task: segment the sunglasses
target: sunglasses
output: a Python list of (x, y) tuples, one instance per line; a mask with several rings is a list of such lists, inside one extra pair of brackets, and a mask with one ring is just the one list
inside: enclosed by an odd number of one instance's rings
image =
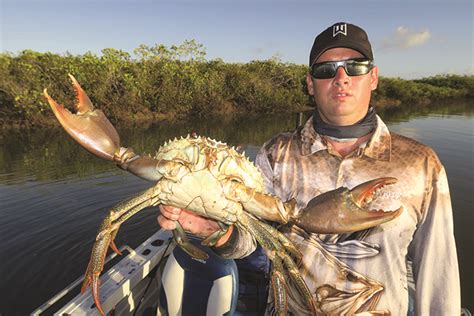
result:
[(312, 77), (316, 79), (329, 79), (335, 77), (338, 68), (343, 67), (345, 71), (348, 76), (358, 76), (367, 74), (375, 66), (373, 61), (367, 59), (361, 58), (353, 59), (341, 61), (332, 61), (317, 63), (313, 64), (310, 71)]

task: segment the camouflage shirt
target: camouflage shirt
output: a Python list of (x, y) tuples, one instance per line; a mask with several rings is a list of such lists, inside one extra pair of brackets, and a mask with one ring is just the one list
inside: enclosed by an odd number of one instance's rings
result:
[[(309, 288), (315, 297), (319, 311), (329, 315), (352, 314), (365, 311), (378, 311), (382, 314), (407, 315), (409, 307), (408, 270), (412, 268), (416, 292), (411, 294), (416, 315), (460, 315), (460, 291), (458, 265), (453, 230), (453, 223), (450, 196), (445, 169), (432, 149), (412, 139), (390, 132), (381, 119), (377, 116), (377, 127), (371, 139), (346, 157), (342, 157), (313, 129), (312, 117), (301, 130), (278, 135), (264, 144), (256, 159), (256, 163), (263, 173), (268, 191), (284, 200), (296, 199), (300, 211), (315, 196), (341, 186), (351, 188), (370, 179), (389, 176), (396, 177), (398, 182), (380, 191), (370, 208), (389, 210), (403, 206), (404, 212), (396, 219), (365, 231), (343, 235), (307, 234), (296, 227), (287, 233), (303, 254), (303, 260), (300, 270)], [(255, 249), (255, 239), (245, 231), (240, 231), (232, 246), (233, 256), (244, 256)], [(299, 315), (307, 313), (304, 304), (291, 285), (289, 307), (292, 313)]]

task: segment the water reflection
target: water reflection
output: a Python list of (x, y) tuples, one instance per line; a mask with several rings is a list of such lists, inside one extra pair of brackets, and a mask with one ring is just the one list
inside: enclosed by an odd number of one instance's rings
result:
[[(0, 246), (2, 280), (0, 284), (0, 313), (7, 315), (23, 315), (30, 312), (84, 272), (97, 228), (107, 208), (121, 200), (149, 186), (149, 184), (116, 168), (113, 164), (97, 159), (72, 142), (64, 132), (58, 129), (16, 131), (0, 136), (0, 234), (4, 239)], [(396, 112), (389, 110), (379, 112), (392, 130), (417, 139), (433, 147), (446, 167), (452, 193), (456, 234), (462, 279), (463, 305), (474, 311), (473, 303), (468, 300), (468, 295), (474, 292), (474, 279), (470, 267), (474, 266), (472, 251), (473, 198), (472, 185), (474, 178), (472, 169), (473, 155), (473, 121), (474, 107), (466, 103), (453, 103), (430, 109), (419, 109), (415, 112)], [(244, 145), (250, 157), (254, 157), (259, 146), (273, 135), (282, 131), (294, 129), (296, 116), (285, 114), (260, 117), (233, 117), (208, 121), (196, 120), (179, 123), (165, 123), (141, 127), (123, 127), (119, 129), (123, 144), (130, 145), (138, 152), (153, 152), (166, 140), (193, 132), (227, 142), (232, 145)], [(133, 218), (122, 227), (117, 240), (119, 244), (127, 243), (135, 247), (156, 229), (156, 210), (147, 210)]]
[[(114, 166), (93, 157), (70, 140), (69, 136), (58, 127), (54, 129), (39, 129), (10, 131), (6, 134), (0, 135), (0, 184), (23, 183), (29, 181), (38, 181), (64, 178), (71, 176), (82, 178), (92, 174), (115, 170)], [(118, 127), (122, 144), (132, 145), (136, 152), (145, 152), (152, 153), (166, 140), (194, 132), (226, 142), (231, 145), (259, 146), (273, 135), (280, 132), (295, 129), (296, 114), (276, 114), (276, 115), (241, 117), (229, 117), (205, 121), (200, 119), (177, 123), (163, 123), (138, 127)], [(467, 102), (460, 102), (447, 105), (442, 105), (432, 108), (419, 108), (415, 111), (396, 111), (392, 109), (377, 112), (389, 124), (395, 125), (400, 122), (436, 115), (441, 118), (445, 115), (460, 115), (467, 118), (472, 116), (474, 112)], [(420, 140), (419, 127), (405, 127), (400, 133)], [(310, 116), (312, 112), (306, 112), (303, 121)], [(431, 131), (422, 127), (425, 136)], [(443, 135), (436, 134), (437, 139)]]
[[(89, 175), (116, 169), (113, 165), (95, 158), (71, 141), (69, 136), (60, 128), (48, 130), (10, 131), (7, 135), (0, 136), (0, 145), (2, 149), (0, 155), (0, 183), (9, 184), (65, 178), (71, 176), (83, 178)], [(236, 118), (221, 120), (204, 121), (200, 120), (180, 123), (164, 123), (151, 125), (146, 128), (118, 128), (122, 144), (132, 145), (136, 152), (154, 153), (166, 140), (185, 135), (193, 132), (227, 142), (232, 145), (252, 145), (257, 146), (261, 144), (279, 131), (291, 129), (294, 125), (294, 118), (285, 115), (264, 117)]]

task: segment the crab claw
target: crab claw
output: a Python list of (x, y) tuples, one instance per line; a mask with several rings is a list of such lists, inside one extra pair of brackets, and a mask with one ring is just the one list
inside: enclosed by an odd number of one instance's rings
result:
[(400, 215), (403, 209), (401, 207), (394, 211), (386, 211), (380, 210), (376, 211), (365, 209), (366, 203), (371, 200), (375, 192), (386, 185), (390, 185), (396, 183), (398, 179), (391, 177), (384, 177), (365, 182), (355, 187), (351, 190), (343, 187), (324, 193), (314, 198), (310, 201), (305, 209), (301, 211), (301, 215), (297, 218), (295, 224), (309, 232), (325, 234), (338, 234), (354, 232), (370, 228), (389, 221)]
[(74, 105), (77, 114), (74, 114), (67, 110), (63, 105), (59, 104), (47, 93), (47, 89), (44, 89), (44, 94), (56, 117), (64, 128), (79, 144), (92, 153), (97, 156), (109, 160), (113, 160), (115, 154), (119, 149), (120, 138), (117, 132), (113, 126), (101, 110), (95, 110), (89, 98), (77, 81), (70, 73), (69, 75), (76, 93), (76, 101)]

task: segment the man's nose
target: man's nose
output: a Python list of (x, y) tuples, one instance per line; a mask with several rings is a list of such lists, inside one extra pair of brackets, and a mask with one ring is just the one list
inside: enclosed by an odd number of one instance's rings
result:
[(348, 85), (350, 82), (350, 76), (348, 76), (344, 68), (345, 67), (340, 66), (336, 71), (336, 74), (334, 78), (334, 84), (338, 86), (344, 85)]

